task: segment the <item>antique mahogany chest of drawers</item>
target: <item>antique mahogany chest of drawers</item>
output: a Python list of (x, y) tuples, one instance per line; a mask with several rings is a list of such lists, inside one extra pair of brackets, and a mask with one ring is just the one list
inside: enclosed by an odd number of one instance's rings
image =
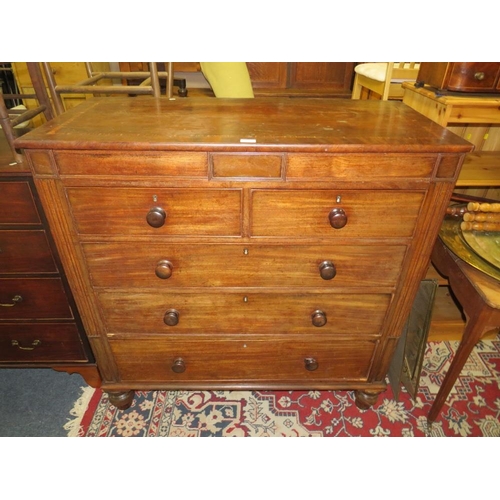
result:
[(171, 389), (310, 389), (355, 390), (358, 407), (367, 408), (386, 387), (385, 378), (396, 345), (429, 262), (430, 253), (465, 153), (472, 149), (468, 143), (400, 103), (311, 99), (157, 99), (147, 98), (94, 99), (44, 125), (18, 141), (27, 156), (93, 350), (107, 392), (115, 405), (124, 408), (131, 403), (134, 390)]
[(0, 367), (49, 367), (59, 370), (80, 373), (90, 383), (99, 384), (99, 377), (91, 350), (53, 241), (29, 170), (26, 165), (13, 163), (9, 164), (1, 154), (0, 173)]

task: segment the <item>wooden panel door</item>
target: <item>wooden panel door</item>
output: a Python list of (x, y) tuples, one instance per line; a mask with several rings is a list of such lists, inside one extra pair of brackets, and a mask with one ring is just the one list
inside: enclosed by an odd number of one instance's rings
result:
[(330, 62), (296, 62), (290, 63), (289, 74), (289, 87), (300, 89), (323, 89), (345, 91), (349, 91), (351, 87), (351, 82), (353, 74), (354, 63)]

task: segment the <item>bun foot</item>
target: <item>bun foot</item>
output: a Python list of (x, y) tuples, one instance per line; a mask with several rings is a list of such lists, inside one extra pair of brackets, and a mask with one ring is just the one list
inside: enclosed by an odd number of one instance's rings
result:
[(362, 410), (367, 410), (371, 408), (377, 401), (379, 395), (381, 391), (374, 392), (370, 391), (361, 391), (357, 390), (359, 391), (355, 391), (355, 403), (358, 408)]
[(124, 410), (128, 409), (131, 405), (134, 397), (134, 391), (130, 391), (120, 392), (107, 392), (110, 403), (120, 410)]

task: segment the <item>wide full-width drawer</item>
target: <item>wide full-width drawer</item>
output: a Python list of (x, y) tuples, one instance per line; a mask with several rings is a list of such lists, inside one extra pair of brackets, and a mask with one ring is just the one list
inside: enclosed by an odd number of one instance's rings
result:
[(212, 244), (156, 244), (111, 242), (107, 243), (85, 243), (83, 247), (93, 283), (95, 287), (166, 288), (179, 286), (186, 287), (212, 287), (216, 286), (233, 287), (257, 287), (290, 286), (313, 287), (352, 286), (393, 286), (398, 279), (406, 247), (399, 245), (374, 245), (370, 246), (352, 245), (289, 246)]
[(76, 324), (38, 323), (0, 323), (0, 362), (20, 362), (24, 363), (37, 362), (83, 362), (88, 361)]
[(53, 151), (61, 175), (122, 176), (136, 176), (197, 177), (207, 177), (207, 153), (199, 152), (150, 152), (146, 151), (136, 152), (120, 152), (86, 151)]
[(350, 191), (346, 190), (252, 190), (252, 211), (251, 236), (309, 237), (411, 237), (424, 198), (425, 192), (390, 190), (365, 191), (361, 190)]
[(247, 384), (253, 381), (266, 381), (273, 384), (315, 381), (365, 381), (368, 377), (376, 344), (374, 340), (343, 341), (330, 338), (304, 342), (299, 338), (276, 336), (271, 339), (255, 336), (243, 336), (237, 339), (229, 339), (218, 337), (207, 339), (184, 339), (180, 338), (135, 340), (111, 340), (110, 345), (114, 355), (122, 382), (199, 382), (203, 384), (228, 382)]
[(0, 232), (0, 274), (33, 273), (53, 273), (58, 271), (44, 230), (4, 230)]
[(156, 235), (237, 236), (241, 234), (241, 208), (242, 198), (240, 189), (216, 189), (212, 190), (194, 189), (174, 189), (110, 188), (68, 188), (67, 192), (72, 208), (78, 231), (85, 234), (134, 235)]
[(190, 334), (194, 333), (213, 334), (236, 334), (249, 333), (322, 335), (329, 334), (356, 336), (362, 334), (378, 335), (391, 299), (391, 294), (313, 293), (309, 294), (242, 292), (223, 293), (219, 291), (208, 293), (183, 293), (178, 289), (169, 292), (111, 291), (98, 293), (108, 333), (138, 333)]
[(71, 319), (73, 316), (61, 279), (57, 278), (8, 278), (4, 279), (0, 279), (0, 320), (11, 319)]
[(0, 182), (0, 224), (41, 224), (40, 219), (29, 183), (24, 181), (14, 182)]
[(390, 179), (403, 178), (411, 179), (420, 178), (430, 178), (436, 163), (437, 155), (431, 155), (425, 156), (405, 154), (374, 154), (370, 155), (362, 154), (289, 154), (286, 177), (291, 180), (298, 179), (304, 179), (353, 180), (357, 179), (362, 180)]

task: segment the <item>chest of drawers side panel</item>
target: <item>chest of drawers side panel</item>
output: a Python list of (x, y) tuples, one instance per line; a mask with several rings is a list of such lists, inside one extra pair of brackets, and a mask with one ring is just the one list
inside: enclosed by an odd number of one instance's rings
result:
[(84, 327), (103, 380), (112, 381), (117, 379), (116, 370), (104, 332), (97, 303), (94, 298), (91, 287), (88, 281), (88, 274), (74, 227), (70, 209), (66, 200), (66, 196), (61, 181), (51, 177), (36, 177), (36, 164), (34, 178), (38, 193), (45, 210), (45, 215), (49, 223), (57, 249), (76, 303), (80, 313)]
[(386, 374), (397, 342), (410, 311), (421, 280), (425, 277), (430, 263), (430, 256), (454, 188), (454, 180), (464, 159), (464, 155), (456, 155), (455, 170), (450, 172), (450, 179), (440, 179), (431, 183), (418, 217), (414, 237), (410, 246), (406, 261), (403, 266), (401, 277), (396, 288), (395, 299), (386, 320), (382, 334), (382, 340), (380, 346), (380, 354), (373, 368), (373, 380), (382, 380)]

